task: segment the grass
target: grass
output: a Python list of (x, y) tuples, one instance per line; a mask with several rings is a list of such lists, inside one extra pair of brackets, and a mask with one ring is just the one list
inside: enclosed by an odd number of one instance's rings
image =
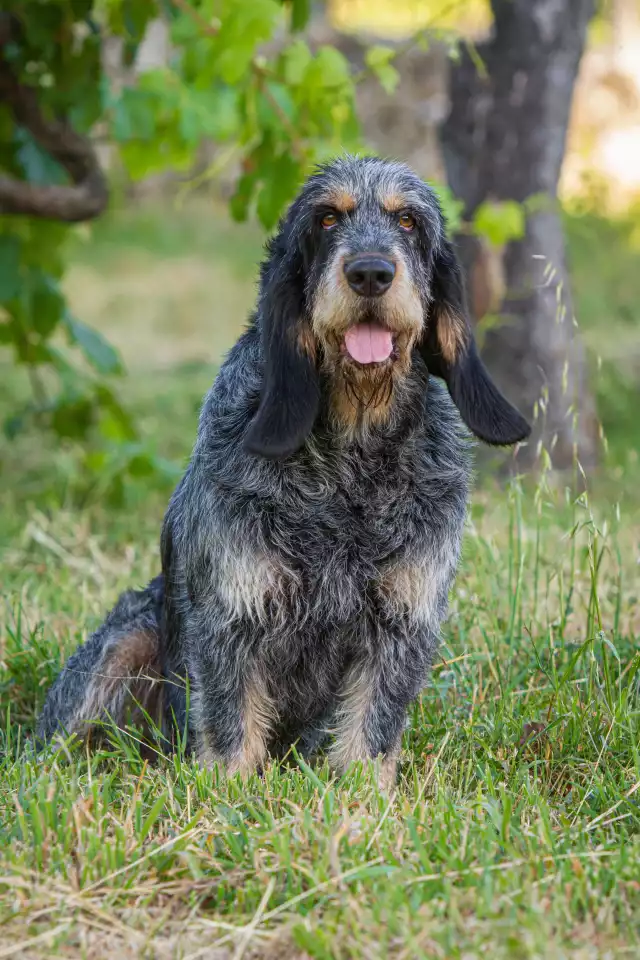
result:
[[(74, 746), (55, 756), (34, 757), (29, 739), (44, 693), (66, 656), (97, 624), (121, 588), (143, 582), (159, 568), (158, 535), (167, 489), (132, 490), (129, 504), (115, 511), (99, 501), (80, 507), (59, 482), (73, 453), (46, 447), (32, 436), (21, 439), (5, 469), (1, 540), (0, 707), (4, 724), (0, 763), (0, 956), (90, 958), (447, 958), (559, 958), (634, 957), (640, 952), (640, 534), (632, 519), (638, 504), (623, 436), (615, 450), (617, 470), (600, 493), (572, 496), (550, 477), (503, 491), (485, 477), (474, 497), (460, 571), (437, 665), (405, 735), (398, 786), (393, 797), (380, 796), (370, 769), (355, 769), (337, 780), (320, 759), (310, 767), (295, 755), (245, 783), (203, 770), (190, 758), (144, 760), (134, 730), (113, 731), (110, 745), (95, 753)], [(253, 276), (260, 237), (191, 215), (171, 223), (152, 212), (118, 216), (77, 249), (68, 287), (75, 310), (117, 342), (132, 373), (121, 388), (147, 435), (156, 436), (162, 453), (184, 458), (193, 439), (199, 402), (221, 353), (237, 334), (254, 293)], [(220, 316), (235, 318), (228, 326), (215, 325)]]

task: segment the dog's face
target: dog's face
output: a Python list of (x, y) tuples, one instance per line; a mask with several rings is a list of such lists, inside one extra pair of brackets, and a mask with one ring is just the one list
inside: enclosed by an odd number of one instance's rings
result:
[(444, 378), (465, 422), (482, 439), (495, 444), (513, 444), (528, 435), (528, 425), (498, 392), (478, 357), (467, 316), (460, 268), (451, 245), (445, 236), (443, 219), (435, 193), (406, 166), (370, 158), (344, 158), (324, 167), (308, 181), (281, 224), (262, 269), (259, 314), (265, 350), (265, 379), (260, 406), (247, 435), (248, 450), (267, 457), (287, 457), (301, 446), (312, 429), (320, 406), (320, 373), (329, 384), (331, 412), (346, 427), (383, 421), (390, 413), (399, 380), (409, 375), (417, 347), (431, 373)]
[(335, 415), (347, 425), (384, 419), (391, 405), (397, 380), (409, 372), (413, 348), (422, 334), (430, 296), (431, 252), (438, 243), (442, 228), (438, 206), (426, 185), (403, 167), (366, 161), (348, 166), (334, 166), (310, 182), (303, 197), (309, 213), (303, 248), (307, 254), (305, 296), (312, 335), (318, 347), (321, 364), (332, 379), (332, 404)]

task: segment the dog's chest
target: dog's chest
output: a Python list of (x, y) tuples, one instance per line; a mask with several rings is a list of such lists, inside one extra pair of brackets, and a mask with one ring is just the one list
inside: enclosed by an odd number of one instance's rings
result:
[(294, 636), (307, 643), (313, 638), (339, 637), (362, 626), (386, 622), (398, 617), (417, 623), (433, 622), (441, 609), (458, 551), (463, 514), (464, 480), (443, 485), (422, 462), (417, 444), (406, 452), (396, 446), (394, 460), (382, 453), (377, 460), (324, 460), (317, 464), (307, 462), (281, 467), (274, 465), (272, 476), (263, 469), (259, 481), (233, 489), (217, 500), (219, 524), (215, 538), (214, 589), (225, 622), (248, 619), (273, 644), (278, 637), (289, 645)]
[[(416, 558), (420, 551), (416, 536), (418, 526), (424, 529), (425, 517), (421, 518), (413, 482), (407, 472), (399, 468), (376, 471), (345, 470), (326, 483), (322, 495), (305, 496), (305, 485), (298, 486), (280, 503), (273, 506), (267, 529), (268, 554), (280, 583), (280, 596), (288, 599), (293, 614), (320, 623), (346, 623), (368, 611), (379, 612), (380, 604), (406, 605), (408, 594), (415, 586), (427, 561), (409, 562), (410, 555)], [(413, 587), (408, 588), (407, 577), (413, 581)]]

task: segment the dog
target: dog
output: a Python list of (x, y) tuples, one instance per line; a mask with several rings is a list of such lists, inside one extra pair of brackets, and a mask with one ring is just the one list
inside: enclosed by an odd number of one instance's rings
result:
[(266, 247), (256, 312), (226, 359), (204, 403), (191, 461), (168, 506), (161, 537), (162, 573), (145, 590), (125, 592), (98, 631), (69, 660), (48, 694), (37, 731), (44, 742), (62, 733), (85, 736), (108, 718), (123, 725), (132, 703), (140, 716), (155, 717), (170, 741), (175, 729), (203, 763), (246, 775), (295, 742), (317, 746), (330, 736), (329, 760), (340, 772), (356, 761), (376, 760), (381, 787), (392, 786), (408, 708), (426, 684), (458, 563), (468, 500), (471, 462), (470, 432), (491, 445), (512, 445), (527, 438), (529, 425), (495, 387), (480, 359), (468, 317), (461, 272), (435, 192), (405, 165), (378, 159), (343, 156), (310, 176)]

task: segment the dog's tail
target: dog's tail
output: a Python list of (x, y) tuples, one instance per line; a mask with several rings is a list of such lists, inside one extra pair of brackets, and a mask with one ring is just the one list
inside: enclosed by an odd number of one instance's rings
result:
[(144, 590), (123, 592), (101, 627), (69, 659), (49, 691), (38, 723), (37, 738), (41, 743), (50, 741), (57, 733), (85, 738), (93, 728), (110, 718), (119, 726), (124, 726), (131, 714), (141, 709), (157, 723), (161, 724), (163, 691), (159, 626), (164, 584), (160, 574)]

